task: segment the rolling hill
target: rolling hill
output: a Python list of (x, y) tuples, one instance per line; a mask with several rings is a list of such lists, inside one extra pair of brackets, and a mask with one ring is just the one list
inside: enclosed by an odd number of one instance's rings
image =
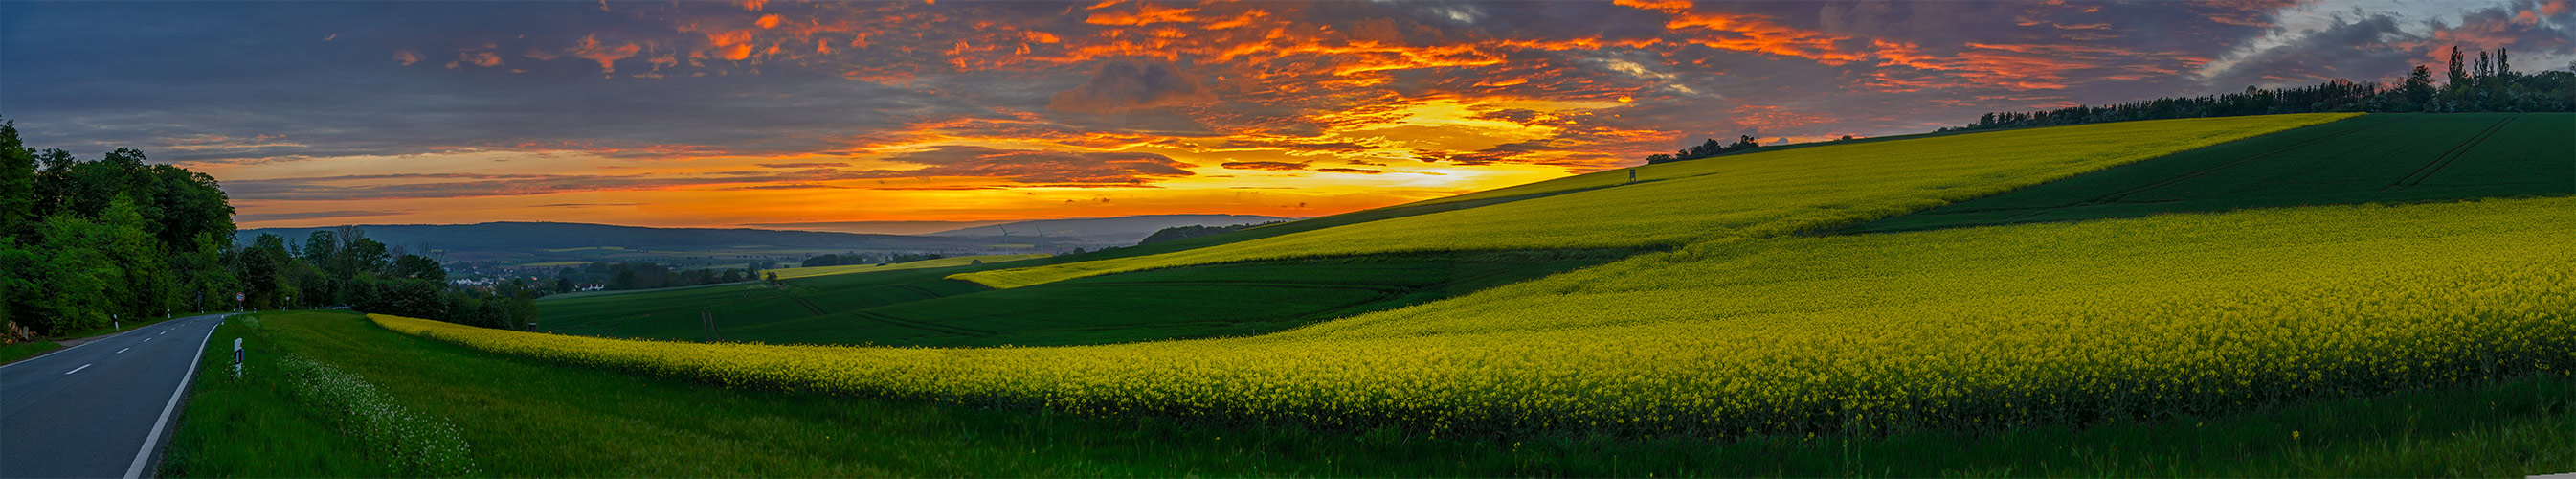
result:
[(1844, 228), (1848, 232), (1887, 231), (2013, 223), (2141, 216), (2161, 213), (2223, 211), (2246, 208), (2452, 200), (2470, 198), (2576, 194), (2576, 123), (2576, 113), (2486, 113), (2482, 114), (2377, 114), (2228, 143), (2001, 194)]
[[(547, 335), (374, 315), (382, 329), (491, 354), (684, 382), (971, 409), (1174, 422), (1229, 431), (1318, 431), (1357, 438), (1582, 439), (1568, 444), (1769, 444), (1792, 456), (1816, 439), (1864, 449), (1896, 438), (1955, 435), (1931, 449), (1954, 451), (2047, 431), (2154, 427), (2162, 437), (2191, 437), (2206, 424), (2233, 430), (2285, 410), (2444, 391), (2482, 394), (2502, 384), (2562, 384), (2576, 372), (2576, 249), (2576, 201), (2553, 174), (2576, 169), (2551, 126), (2567, 118), (2318, 114), (2167, 120), (1972, 133), (1759, 152), (1639, 168), (1639, 182), (1615, 171), (1135, 248), (999, 263), (809, 276), (778, 287), (705, 288), (547, 301)], [(2367, 436), (2224, 439), (2264, 450), (2345, 441), (2337, 457), (2466, 464), (2466, 458), (2383, 446), (2415, 441), (2413, 410), (2356, 412), (2289, 427)], [(2512, 433), (2563, 444), (2565, 401), (2518, 402)], [(2040, 216), (1954, 220), (1943, 209), (2014, 197)], [(2400, 123), (2443, 148), (2349, 146)], [(1873, 220), (1937, 226), (1841, 235)], [(2134, 438), (2102, 446), (2130, 451), (2165, 443)], [(2345, 465), (2301, 471), (2415, 470)], [(2279, 184), (2280, 197), (2240, 194)]]
[[(1778, 236), (1902, 214), (2183, 151), (2354, 116), (2347, 114), (2309, 114), (2133, 122), (2009, 131), (1815, 147), (1731, 156), (1721, 160), (1675, 162), (1634, 168), (1639, 181), (1627, 184), (1625, 171), (1602, 172), (1425, 202), (1425, 206), (1554, 195), (1243, 241), (1174, 253), (961, 274), (958, 278), (1004, 289), (1080, 277), (1165, 267), (1275, 259), (1430, 251), (1595, 248), (1664, 248), (1720, 238)], [(1247, 231), (1296, 225), (1302, 221)]]
[[(1001, 244), (979, 238), (867, 234), (734, 228), (661, 228), (552, 222), (496, 222), (460, 225), (357, 225), (371, 239), (448, 262), (509, 266), (539, 264), (558, 265), (597, 261), (620, 262), (649, 262), (682, 267), (738, 266), (756, 261), (794, 262), (813, 255), (861, 251), (900, 252), (938, 252), (951, 255), (1029, 253), (1028, 245)], [(277, 234), (298, 245), (310, 232), (333, 228), (267, 228), (242, 230), (236, 240), (246, 244), (262, 234)]]
[(1133, 245), (1160, 229), (1181, 226), (1222, 226), (1287, 221), (1293, 218), (1252, 215), (1211, 215), (1176, 214), (1114, 217), (1023, 221), (1003, 224), (955, 229), (927, 234), (931, 236), (975, 237), (1009, 237), (1022, 241), (1033, 241), (1041, 237), (1054, 241), (1071, 241), (1123, 246)]

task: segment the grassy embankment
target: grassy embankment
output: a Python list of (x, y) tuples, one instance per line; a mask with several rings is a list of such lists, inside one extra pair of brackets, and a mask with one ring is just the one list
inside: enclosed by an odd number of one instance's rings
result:
[[(1546, 436), (1504, 440), (1433, 439), (1389, 430), (1350, 433), (1269, 426), (1225, 427), (1153, 418), (1092, 418), (1042, 411), (995, 409), (724, 388), (518, 359), (386, 331), (350, 313), (308, 312), (264, 315), (266, 334), (251, 336), (251, 379), (226, 383), (226, 363), (211, 354), (166, 463), (163, 476), (373, 477), (394, 475), (376, 448), (336, 433), (333, 421), (279, 392), (292, 388), (267, 369), (278, 351), (291, 352), (365, 377), (406, 407), (451, 423), (469, 444), (480, 475), (500, 477), (639, 476), (1647, 476), (2274, 476), (2508, 476), (2575, 469), (2576, 379), (2537, 377), (2391, 395), (2284, 405), (2237, 415), (1983, 433), (1912, 433), (1874, 439), (1767, 437), (1724, 443), (1695, 440)], [(236, 318), (212, 339), (227, 344), (245, 330)]]
[(61, 348), (60, 344), (49, 341), (34, 341), (29, 342), (0, 345), (0, 364), (6, 364), (33, 357)]

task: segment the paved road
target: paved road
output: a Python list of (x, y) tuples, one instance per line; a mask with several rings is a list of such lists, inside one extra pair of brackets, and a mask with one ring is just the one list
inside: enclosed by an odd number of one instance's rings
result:
[(174, 419), (176, 401), (210, 335), (224, 314), (216, 314), (176, 319), (0, 367), (0, 478), (81, 478), (150, 476), (144, 469), (155, 448), (166, 446), (166, 425)]

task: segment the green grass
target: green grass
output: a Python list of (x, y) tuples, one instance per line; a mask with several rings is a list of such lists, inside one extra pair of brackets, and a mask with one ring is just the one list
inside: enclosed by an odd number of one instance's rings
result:
[(702, 313), (722, 316), (719, 331), (765, 323), (794, 320), (839, 311), (988, 290), (980, 286), (941, 277), (972, 266), (888, 271), (875, 273), (822, 276), (787, 280), (784, 289), (757, 283), (733, 283), (692, 287), (617, 292), (626, 294), (582, 296), (540, 302), (540, 330), (568, 334), (676, 340), (712, 340)]
[(1259, 334), (1362, 313), (1417, 304), (1618, 259), (1626, 250), (1556, 252), (1400, 255), (1203, 266), (1108, 276), (1046, 287), (999, 290), (943, 278), (958, 271), (1011, 265), (964, 266), (803, 277), (787, 281), (787, 288), (740, 284), (644, 291), (543, 301), (540, 329), (565, 334), (693, 341), (717, 340), (807, 344), (865, 344), (938, 346), (1091, 344)]
[[(335, 312), (296, 312), (241, 315), (229, 318), (210, 335), (188, 398), (157, 474), (161, 477), (390, 477), (399, 472), (388, 468), (389, 458), (370, 457), (369, 449), (356, 438), (343, 435), (327, 416), (311, 406), (298, 404), (288, 396), (290, 387), (281, 380), (278, 352), (309, 338), (290, 334), (282, 341), (277, 333), (257, 333), (245, 325), (254, 318), (300, 326), (296, 318), (347, 318), (355, 315)], [(228, 347), (236, 339), (243, 339), (247, 352), (243, 378), (235, 379)]]
[(2576, 194), (2576, 130), (2576, 113), (2492, 113), (2488, 114), (2374, 114), (2200, 149), (1923, 211), (1844, 228), (1846, 232), (1894, 231), (2014, 223), (2077, 220), (2266, 207), (2435, 201), (2471, 198)]
[(2392, 206), (2334, 206), (1868, 235), (1747, 239), (1702, 244), (1407, 308), (1367, 314), (1263, 336), (1072, 347), (935, 349), (655, 343), (550, 336), (396, 321), (388, 326), (504, 352), (716, 382), (885, 396), (1232, 421), (1401, 426), (1428, 433), (1520, 434), (1545, 432), (1696, 436), (1948, 428), (2234, 412), (2290, 401), (2352, 397), (2536, 371), (2566, 372), (2574, 364), (2576, 255), (2563, 241), (2576, 229), (2576, 198), (2538, 198)]
[[(1629, 254), (1622, 250), (1591, 251), (1396, 255), (1184, 267), (1086, 278), (1025, 288), (989, 291), (855, 308), (834, 303), (855, 293), (814, 297), (813, 303), (832, 314), (793, 320), (759, 323), (794, 312), (748, 311), (715, 313), (719, 324), (750, 323), (757, 325), (724, 331), (724, 340), (782, 343), (907, 345), (919, 346), (1076, 345), (1261, 334), (1363, 313), (1404, 307), (1615, 260)], [(871, 297), (859, 305), (881, 304)]]
[(1461, 200), (1418, 207), (1440, 207), (1490, 195), (1562, 194), (1319, 229), (1169, 253), (959, 274), (953, 277), (1004, 289), (1088, 276), (1177, 266), (1279, 259), (1431, 251), (1665, 247), (1726, 238), (1778, 236), (1898, 215), (2188, 150), (2347, 117), (2344, 113), (2144, 121), (2029, 129), (1792, 149), (1638, 167), (1639, 182), (1627, 183), (1625, 170), (1606, 171), (1465, 196)]
[[(1491, 439), (1429, 438), (1381, 430), (1352, 433), (1287, 427), (1220, 427), (1149, 418), (1093, 418), (1038, 411), (1000, 410), (722, 388), (504, 357), (386, 331), (355, 315), (325, 311), (261, 315), (269, 334), (250, 338), (255, 351), (284, 349), (366, 377), (412, 409), (451, 420), (468, 440), (481, 473), (495, 477), (712, 476), (1475, 476), (2192, 476), (2346, 477), (2357, 476), (2513, 476), (2576, 470), (2576, 377), (2538, 376), (2461, 387), (2292, 405), (2235, 416), (1986, 433), (1915, 434), (1881, 438), (1761, 438), (1737, 442), (1556, 436)], [(280, 394), (254, 354), (251, 380), (226, 383), (209, 359), (161, 473), (165, 476), (373, 477), (392, 475), (370, 461), (367, 448), (332, 433), (329, 426)], [(227, 324), (214, 340), (227, 343), (240, 328)]]
[(6, 364), (33, 357), (62, 348), (60, 344), (49, 341), (35, 341), (0, 345), (0, 364)]

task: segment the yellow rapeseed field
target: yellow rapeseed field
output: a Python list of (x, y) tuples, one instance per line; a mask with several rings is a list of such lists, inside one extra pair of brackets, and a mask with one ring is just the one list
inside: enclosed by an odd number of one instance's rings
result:
[(1854, 236), (1724, 239), (1410, 308), (1369, 314), (1269, 336), (1072, 347), (944, 349), (651, 342), (523, 333), (374, 315), (387, 328), (497, 352), (736, 386), (988, 405), (1036, 406), (1093, 414), (1142, 414), (1351, 427), (1398, 426), (1446, 435), (1562, 431), (1649, 435), (1727, 436), (1754, 433), (1872, 433), (1927, 427), (1972, 429), (2223, 411), (2310, 397), (2356, 395), (2512, 375), (2576, 373), (2576, 224), (2576, 197), (2396, 206), (2336, 206)]
[(1370, 222), (1163, 254), (961, 274), (952, 278), (1003, 288), (1142, 269), (1256, 260), (1426, 251), (1551, 249), (1672, 246), (1725, 237), (1763, 237), (1896, 215), (2209, 145), (2351, 117), (2358, 114), (2304, 114), (2126, 122), (1957, 135), (1910, 140), (1815, 147), (1639, 167), (1639, 183), (1599, 189), (1626, 182), (1626, 171), (1608, 171), (1443, 199), (1435, 202), (1599, 188), (1536, 199)]
[(961, 256), (884, 265), (866, 264), (774, 269), (766, 272), (776, 273), (779, 279), (791, 279), (831, 275), (905, 270), (960, 266), (964, 266), (977, 263), (988, 264), (1052, 256), (1047, 254), (1014, 254), (1003, 255)]

